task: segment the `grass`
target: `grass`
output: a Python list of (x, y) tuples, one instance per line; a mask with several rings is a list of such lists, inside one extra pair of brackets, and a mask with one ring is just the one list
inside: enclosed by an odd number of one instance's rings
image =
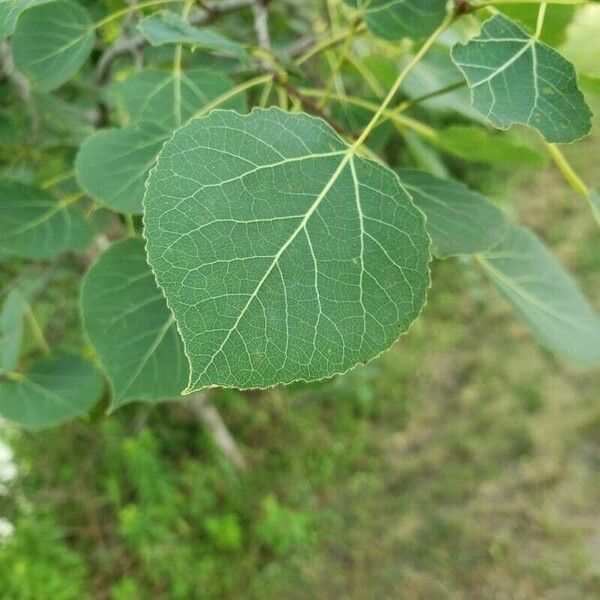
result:
[[(469, 263), (449, 261), (434, 264), (434, 286), (424, 315), (391, 351), (372, 363), (330, 382), (257, 394), (218, 392), (213, 397), (252, 467), (246, 476), (235, 472), (199, 425), (177, 405), (130, 406), (111, 417), (34, 434), (6, 431), (22, 474), (8, 494), (0, 497), (0, 509), (15, 525), (15, 534), (0, 547), (0, 599), (9, 600), (254, 598), (259, 599), (417, 599), (544, 598), (561, 600), (600, 598), (600, 523), (597, 518), (600, 487), (598, 460), (600, 434), (599, 375), (565, 364), (539, 347)], [(586, 210), (550, 166), (538, 175), (493, 185), (519, 219), (540, 233), (574, 272), (598, 306), (600, 254), (596, 228)], [(600, 140), (588, 140), (570, 153), (578, 168), (599, 185), (596, 165)]]

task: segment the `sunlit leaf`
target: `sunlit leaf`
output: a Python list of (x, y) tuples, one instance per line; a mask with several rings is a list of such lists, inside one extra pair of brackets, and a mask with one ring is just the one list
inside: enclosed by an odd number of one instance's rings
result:
[(465, 45), (455, 45), (452, 51), (452, 58), (464, 74), (472, 93), (473, 104), (494, 126), (505, 129), (516, 123), (528, 125), (540, 131), (547, 141), (560, 143), (576, 141), (587, 134), (591, 127), (591, 114), (577, 85), (576, 73), (572, 65), (553, 49), (530, 36), (523, 28), (501, 15), (496, 15), (483, 24), (480, 35)]
[(455, 255), (476, 253), (488, 250), (498, 243), (506, 232), (507, 223), (502, 212), (487, 199), (458, 182), (445, 179), (441, 179), (420, 171), (404, 170), (398, 172), (402, 183), (412, 196), (414, 202), (427, 216), (426, 226), (432, 240), (432, 251), (439, 259)]
[(51, 258), (66, 250), (82, 250), (91, 242), (92, 231), (89, 225), (75, 208), (57, 200), (46, 191), (18, 182), (0, 178), (0, 252), (10, 255), (38, 259)]
[(85, 330), (101, 361), (111, 382), (114, 394), (113, 406), (117, 407), (133, 400), (155, 401), (176, 398), (186, 385), (188, 377), (188, 366), (173, 318), (148, 266), (142, 240), (131, 239), (115, 244), (102, 254), (97, 262), (86, 275), (82, 291), (82, 311)]
[(523, 228), (513, 227), (495, 248), (480, 257), (480, 262), (487, 274), (510, 304), (517, 315), (530, 329), (539, 342), (551, 350), (571, 360), (588, 365), (600, 363), (600, 318), (581, 293), (573, 279), (563, 268), (553, 255), (533, 233)]
[(69, 0), (58, 0), (48, 4), (44, 4), (27, 9), (19, 18), (12, 42), (12, 48), (16, 66), (30, 77), (36, 87), (42, 91), (47, 91), (57, 88), (70, 79), (81, 67), (91, 53), (95, 40), (93, 25), (87, 10), (80, 5)]
[(357, 156), (324, 121), (304, 114), (292, 114), (272, 109), (255, 111), (245, 117), (232, 111), (216, 111), (183, 127), (163, 146), (156, 166), (148, 180), (145, 201), (145, 231), (149, 261), (177, 321), (191, 368), (188, 391), (214, 385), (256, 389), (299, 380), (318, 380), (347, 370), (387, 349), (421, 312), (429, 284), (429, 242), (422, 213), (416, 209), (394, 173), (377, 163)]
[(16, 378), (0, 382), (0, 416), (25, 427), (34, 429), (58, 424), (87, 413), (99, 400), (103, 391), (103, 380), (101, 374), (90, 364), (78, 356), (63, 356), (36, 363), (25, 373)]

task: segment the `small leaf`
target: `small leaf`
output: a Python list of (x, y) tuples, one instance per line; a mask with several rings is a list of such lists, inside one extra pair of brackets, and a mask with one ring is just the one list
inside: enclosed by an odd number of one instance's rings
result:
[(13, 370), (17, 364), (19, 359), (23, 337), (23, 317), (26, 307), (26, 302), (19, 288), (14, 288), (6, 296), (0, 316), (0, 375), (5, 374)]
[(106, 371), (114, 392), (113, 406), (117, 407), (134, 400), (155, 401), (176, 398), (187, 383), (188, 368), (180, 339), (175, 327), (174, 320), (147, 264), (142, 240), (129, 239), (113, 245), (103, 253), (85, 277), (82, 292), (82, 308), (84, 328)]
[(246, 61), (250, 58), (242, 45), (227, 38), (214, 30), (207, 27), (197, 28), (183, 20), (180, 16), (168, 10), (145, 17), (138, 25), (138, 29), (152, 46), (160, 46), (166, 44), (191, 44), (199, 48), (227, 53)]
[(506, 129), (517, 122), (537, 128), (548, 142), (559, 143), (573, 142), (585, 136), (591, 130), (591, 114), (577, 85), (576, 73), (572, 65), (553, 49), (532, 37), (518, 25), (501, 15), (496, 15), (483, 24), (480, 35), (465, 45), (455, 45), (452, 50), (452, 58), (463, 73), (471, 90), (473, 105), (496, 127)]
[(15, 65), (28, 76), (40, 91), (48, 91), (57, 88), (70, 79), (80, 68), (91, 53), (95, 40), (93, 25), (87, 10), (80, 5), (69, 0), (59, 0), (30, 8), (19, 18), (12, 42)]
[(498, 243), (506, 232), (508, 225), (502, 212), (487, 199), (458, 182), (434, 177), (424, 172), (409, 170), (398, 171), (402, 184), (411, 194), (415, 203), (427, 216), (426, 227), (432, 239), (432, 250), (435, 256), (442, 259), (452, 256), (482, 252), (488, 250)]
[(498, 135), (489, 133), (480, 127), (455, 125), (438, 131), (433, 143), (440, 148), (449, 153), (469, 161), (494, 165), (500, 167), (542, 167), (547, 161), (546, 157), (532, 148), (515, 142), (504, 134)]
[(214, 385), (257, 389), (300, 380), (317, 380), (343, 372), (389, 348), (419, 314), (429, 286), (429, 242), (422, 213), (416, 209), (394, 173), (377, 163), (357, 156), (324, 121), (304, 114), (289, 114), (273, 108), (243, 116), (231, 111), (213, 111), (208, 117), (192, 120), (165, 143), (148, 181), (145, 199), (145, 233), (149, 262), (175, 316), (192, 370), (187, 392)]
[(51, 258), (66, 250), (82, 250), (91, 242), (92, 230), (76, 209), (57, 200), (46, 191), (15, 181), (0, 178), (0, 252), (10, 255), (36, 259)]
[(118, 212), (129, 213), (141, 213), (145, 182), (150, 169), (154, 164), (164, 141), (171, 135), (170, 131), (152, 123), (137, 123), (122, 129), (108, 129), (99, 131), (91, 136), (83, 143), (77, 156), (75, 166), (79, 185), (93, 198)]
[(0, 416), (25, 427), (34, 429), (58, 424), (87, 413), (99, 400), (103, 391), (103, 380), (100, 373), (86, 361), (76, 356), (63, 356), (34, 364), (28, 372), (13, 380), (3, 380), (0, 384)]
[(363, 11), (365, 21), (372, 32), (376, 35), (388, 40), (396, 41), (406, 37), (418, 39), (426, 36), (433, 32), (443, 19), (446, 11), (447, 0), (346, 0), (347, 4)]
[[(122, 81), (110, 86), (109, 95), (131, 120), (153, 122), (171, 130), (176, 128), (191, 117), (206, 104), (231, 89), (232, 83), (229, 78), (209, 70), (195, 69), (179, 73), (149, 69), (134, 74)], [(222, 106), (242, 111), (246, 109), (243, 95), (238, 95)]]
[(600, 319), (580, 291), (572, 278), (563, 268), (554, 256), (532, 232), (518, 227), (512, 227), (498, 245), (489, 252), (480, 256), (480, 262), (487, 274), (510, 304), (517, 315), (530, 329), (539, 342), (554, 352), (574, 361), (587, 365), (592, 365), (600, 362)]
[(0, 41), (11, 35), (14, 31), (19, 17), (24, 11), (30, 7), (45, 3), (52, 0), (0, 0)]

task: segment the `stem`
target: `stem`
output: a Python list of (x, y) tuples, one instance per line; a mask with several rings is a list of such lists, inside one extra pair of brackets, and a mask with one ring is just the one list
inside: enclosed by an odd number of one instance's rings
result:
[(454, 14), (448, 14), (441, 24), (431, 35), (425, 42), (420, 49), (400, 73), (392, 87), (371, 120), (351, 148), (356, 149), (364, 142), (375, 127), (380, 118), (386, 110), (400, 88), (406, 77), (410, 72), (420, 61), (424, 57), (434, 44), (438, 38), (447, 28), (452, 22), (454, 18)]
[(297, 59), (295, 64), (299, 66), (306, 62), (316, 55), (323, 51), (344, 41), (347, 37), (362, 34), (366, 29), (366, 25), (362, 23), (352, 27), (345, 31), (325, 38), (316, 44)]
[(72, 178), (76, 175), (74, 170), (71, 170), (60, 174), (46, 179), (41, 182), (40, 187), (45, 189), (53, 187), (56, 185)]
[[(177, 125), (181, 125), (181, 71), (182, 49), (182, 44), (177, 44), (175, 48), (174, 62), (173, 65), (174, 85), (173, 89), (174, 99), (174, 106), (177, 114), (175, 114)], [(185, 21), (190, 11), (193, 0), (186, 0), (183, 8), (181, 14), (182, 19)]]
[(534, 35), (536, 39), (540, 38), (543, 28), (544, 21), (548, 2), (543, 2), (539, 7), (536, 29)]
[(50, 348), (44, 336), (43, 331), (38, 322), (29, 303), (25, 301), (25, 315), (30, 327), (33, 334), (39, 347), (45, 355), (50, 355)]
[(546, 142), (544, 142), (551, 156), (566, 180), (577, 193), (587, 198), (590, 196), (591, 192), (588, 187), (578, 175), (570, 164), (565, 156), (557, 145)]
[(124, 216), (126, 227), (127, 235), (132, 238), (136, 236), (136, 232), (132, 214), (125, 214)]

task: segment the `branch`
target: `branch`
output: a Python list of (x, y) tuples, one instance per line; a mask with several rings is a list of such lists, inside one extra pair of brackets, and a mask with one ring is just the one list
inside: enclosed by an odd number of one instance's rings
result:
[[(105, 82), (109, 77), (112, 64), (121, 56), (128, 53), (133, 53), (142, 49), (147, 42), (143, 35), (139, 34), (132, 37), (118, 39), (104, 51), (97, 64), (96, 71), (96, 78), (101, 82)], [(190, 18), (190, 23), (194, 25), (204, 25), (212, 22), (219, 17), (242, 9), (249, 8), (254, 5), (254, 0), (223, 0), (217, 3), (203, 3), (203, 8), (193, 13)]]
[(191, 411), (203, 424), (211, 434), (214, 441), (225, 457), (229, 459), (232, 463), (239, 471), (244, 472), (248, 470), (247, 464), (234, 439), (220, 415), (218, 411), (211, 403), (206, 393), (200, 392), (193, 397), (189, 403), (189, 407)]

